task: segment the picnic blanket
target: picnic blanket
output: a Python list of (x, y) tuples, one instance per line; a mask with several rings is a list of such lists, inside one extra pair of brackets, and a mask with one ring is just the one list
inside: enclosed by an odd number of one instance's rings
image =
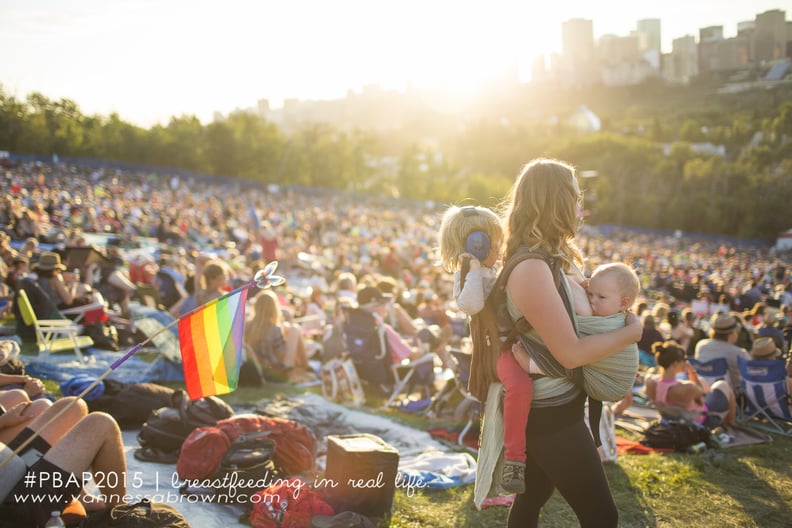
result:
[[(738, 424), (733, 426), (721, 426), (715, 429), (714, 434), (718, 435), (723, 434), (728, 435), (728, 441), (720, 444), (722, 449), (744, 446), (770, 443), (773, 441), (772, 436), (752, 428)], [(652, 422), (660, 417), (659, 413), (654, 409), (640, 405), (633, 404), (623, 413), (617, 416), (615, 422), (616, 427), (641, 435)], [(637, 453), (642, 452), (661, 452), (666, 450), (654, 450), (644, 451), (631, 444), (629, 440), (617, 437), (617, 444), (620, 453), (625, 452)]]
[[(20, 356), (25, 366), (26, 373), (32, 376), (55, 381), (61, 383), (79, 374), (83, 374), (95, 378), (101, 376), (113, 362), (120, 358), (127, 351), (119, 352), (108, 351), (95, 348), (90, 348), (83, 354), (90, 359), (85, 363), (80, 362), (74, 354), (52, 354), (45, 359), (40, 359), (36, 356)], [(159, 366), (155, 363), (149, 363), (139, 358), (132, 356), (110, 374), (108, 378), (130, 383), (139, 383), (157, 381), (162, 381), (155, 378), (154, 373)]]

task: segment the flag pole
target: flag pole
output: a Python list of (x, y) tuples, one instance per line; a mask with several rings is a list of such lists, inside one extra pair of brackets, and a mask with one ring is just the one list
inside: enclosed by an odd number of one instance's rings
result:
[(278, 264), (276, 260), (268, 264), (264, 269), (256, 273), (253, 280), (242, 286), (192, 309), (188, 312), (176, 318), (140, 343), (136, 344), (120, 358), (112, 363), (102, 374), (78, 395), (40, 427), (28, 438), (24, 441), (5, 459), (0, 464), (1, 470), (14, 456), (18, 456), (45, 429), (59, 418), (82, 398), (92, 390), (116, 369), (156, 337), (173, 327), (181, 320), (222, 300), (254, 286), (264, 290), (284, 283), (285, 279), (274, 274)]

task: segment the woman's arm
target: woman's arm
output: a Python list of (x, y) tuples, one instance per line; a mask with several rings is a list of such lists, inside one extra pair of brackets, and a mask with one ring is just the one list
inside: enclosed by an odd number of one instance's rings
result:
[(544, 261), (536, 259), (526, 259), (516, 266), (509, 277), (507, 287), (512, 299), (516, 306), (539, 335), (557, 361), (566, 368), (575, 368), (604, 358), (639, 340), (642, 332), (640, 321), (634, 314), (628, 314), (624, 327), (610, 332), (582, 337), (577, 336), (569, 316), (555, 284), (549, 267)]
[(62, 304), (69, 306), (74, 302), (74, 292), (76, 285), (72, 283), (68, 288), (63, 279), (56, 276), (50, 279), (54, 290), (60, 299)]

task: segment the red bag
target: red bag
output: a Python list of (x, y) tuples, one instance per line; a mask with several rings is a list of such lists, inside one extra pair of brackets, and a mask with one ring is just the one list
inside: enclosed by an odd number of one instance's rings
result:
[(192, 431), (183, 442), (177, 462), (177, 472), (180, 478), (187, 480), (203, 479), (210, 477), (215, 474), (231, 444), (229, 437), (219, 427), (208, 426), (198, 428)]
[(326, 515), (331, 516), (335, 514), (334, 509), (323, 500), (323, 496), (315, 490), (308, 488), (306, 483), (297, 477), (284, 480), (256, 493), (256, 499), (250, 498), (254, 505), (249, 517), (250, 524), (255, 528), (311, 528), (312, 518), (316, 515)]
[(273, 456), (273, 460), (281, 469), (285, 475), (296, 475), (313, 468), (315, 455), (316, 443), (313, 433), (305, 426), (291, 419), (256, 415), (242, 415), (219, 421), (216, 426), (224, 432), (231, 441), (241, 434), (264, 431), (270, 432), (270, 437), (275, 443), (275, 450)]

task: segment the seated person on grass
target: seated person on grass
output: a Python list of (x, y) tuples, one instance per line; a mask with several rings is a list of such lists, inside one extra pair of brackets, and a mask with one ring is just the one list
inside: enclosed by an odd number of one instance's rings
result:
[[(124, 475), (126, 464), (119, 426), (110, 415), (98, 412), (89, 414), (83, 401), (68, 397), (57, 401), (35, 417), (31, 409), (38, 402), (18, 404), (0, 416), (0, 432), (11, 429), (19, 432), (6, 443), (0, 442), (0, 513), (3, 520), (13, 520), (20, 526), (43, 526), (54, 511), (60, 512), (76, 498), (90, 511), (121, 504), (126, 493)], [(88, 471), (109, 476), (113, 474), (119, 477), (98, 479), (100, 497), (88, 496), (81, 485), (83, 474)], [(40, 433), (17, 454), (14, 453), (35, 434)]]
[[(660, 373), (646, 376), (645, 380), (647, 397), (652, 401), (667, 407), (676, 407), (697, 414), (695, 421), (710, 429), (722, 424), (729, 426), (734, 425), (736, 414), (736, 399), (728, 383), (724, 380), (717, 381), (710, 388), (705, 381), (699, 379), (686, 357), (686, 351), (677, 342), (668, 340), (662, 343), (655, 343), (653, 350)], [(677, 379), (678, 375), (687, 372), (691, 381)]]

